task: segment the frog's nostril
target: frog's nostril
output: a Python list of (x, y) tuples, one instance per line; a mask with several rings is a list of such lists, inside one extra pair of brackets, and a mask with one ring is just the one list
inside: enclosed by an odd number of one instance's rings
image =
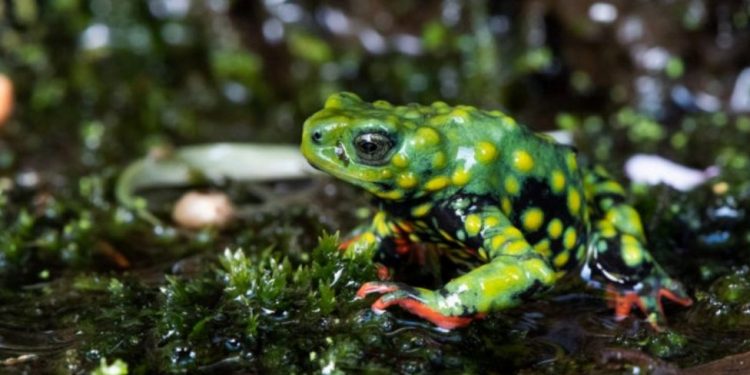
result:
[(312, 133), (312, 140), (315, 144), (319, 144), (322, 139), (322, 132), (319, 130), (317, 130)]

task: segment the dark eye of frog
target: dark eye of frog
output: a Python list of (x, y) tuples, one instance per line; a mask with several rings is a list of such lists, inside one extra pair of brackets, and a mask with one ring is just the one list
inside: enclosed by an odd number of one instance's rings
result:
[(393, 147), (394, 143), (387, 135), (380, 133), (364, 133), (359, 135), (355, 138), (353, 143), (358, 157), (362, 163), (370, 165), (381, 165), (387, 162), (386, 157), (388, 153)]

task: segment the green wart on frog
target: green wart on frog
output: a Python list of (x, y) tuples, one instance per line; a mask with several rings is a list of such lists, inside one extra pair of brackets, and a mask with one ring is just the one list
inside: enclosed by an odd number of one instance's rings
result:
[[(382, 294), (371, 306), (377, 313), (396, 305), (445, 329), (459, 328), (491, 312), (515, 306), (527, 298), (546, 290), (567, 274), (577, 271), (588, 284), (608, 290), (617, 318), (627, 317), (634, 304), (644, 312), (649, 323), (657, 329), (665, 323), (660, 298), (665, 297), (686, 307), (692, 303), (681, 284), (668, 276), (645, 248), (646, 240), (638, 213), (626, 203), (625, 190), (601, 168), (585, 169), (579, 168), (575, 150), (530, 130), (499, 111), (485, 111), (466, 106), (451, 107), (445, 104), (394, 106), (384, 101), (365, 102), (351, 92), (329, 96), (324, 108), (305, 121), (301, 149), (311, 165), (374, 194), (379, 209), (371, 224), (345, 246), (347, 251), (357, 252), (374, 246), (382, 280), (363, 284), (356, 295)], [(393, 268), (424, 243), (466, 271), (437, 290), (413, 287), (403, 283), (388, 281)]]

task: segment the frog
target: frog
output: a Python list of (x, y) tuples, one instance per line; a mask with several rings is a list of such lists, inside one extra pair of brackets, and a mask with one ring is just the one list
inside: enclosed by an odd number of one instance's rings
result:
[[(648, 250), (640, 215), (628, 202), (627, 192), (604, 168), (580, 166), (576, 148), (556, 142), (552, 137), (531, 130), (503, 112), (464, 105), (451, 106), (441, 100), (428, 105), (415, 104), (395, 105), (383, 100), (368, 102), (350, 92), (330, 94), (322, 108), (303, 123), (301, 151), (311, 166), (370, 193), (377, 209), (371, 221), (341, 248), (348, 253), (363, 254), (369, 249), (379, 269), (379, 280), (363, 283), (355, 297), (377, 296), (371, 307), (377, 314), (397, 306), (446, 330), (463, 327), (489, 314), (515, 307), (552, 289), (562, 279), (571, 274), (605, 293), (619, 321), (640, 309), (651, 326), (659, 330), (666, 325), (662, 302), (664, 298), (688, 307), (692, 302), (683, 285), (665, 272)], [(418, 287), (393, 279), (392, 271), (399, 262), (413, 261), (416, 251), (430, 251), (458, 266), (455, 276), (437, 288)]]

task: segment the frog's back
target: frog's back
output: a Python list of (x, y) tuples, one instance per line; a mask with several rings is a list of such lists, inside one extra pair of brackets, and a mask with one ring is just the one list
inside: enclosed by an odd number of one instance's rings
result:
[(455, 141), (451, 151), (453, 165), (451, 174), (466, 175), (468, 182), (462, 189), (452, 194), (469, 193), (485, 197), (499, 205), (504, 214), (520, 229), (529, 243), (552, 262), (558, 270), (575, 266), (585, 253), (585, 246), (587, 234), (586, 209), (581, 175), (573, 148), (559, 144), (546, 135), (535, 133), (498, 111), (489, 112), (458, 106), (447, 114), (456, 117), (456, 113), (467, 117), (464, 121), (441, 122), (443, 136)]

